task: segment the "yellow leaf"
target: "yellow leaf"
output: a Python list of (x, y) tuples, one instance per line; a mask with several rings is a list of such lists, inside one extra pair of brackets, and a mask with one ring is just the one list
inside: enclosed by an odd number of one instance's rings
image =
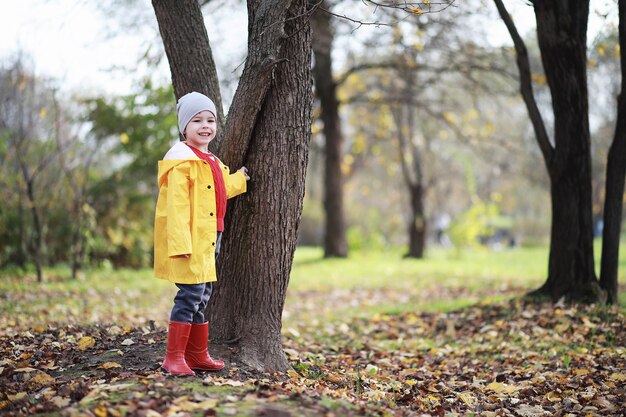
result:
[(83, 351), (93, 347), (95, 344), (95, 339), (91, 337), (87, 336), (81, 338), (78, 342), (77, 349)]
[(47, 114), (47, 109), (45, 108), (41, 108), (40, 111), (40, 116), (41, 118), (45, 118)]
[(460, 393), (458, 396), (466, 405), (470, 407), (474, 407), (476, 405), (477, 399), (472, 394), (468, 392), (463, 392), (465, 393)]
[(407, 379), (409, 380), (405, 380), (405, 383), (411, 387), (415, 385), (418, 381), (414, 379)]
[(129, 141), (129, 135), (127, 133), (124, 133), (120, 134), (120, 142), (123, 144), (127, 144)]
[(609, 379), (616, 381), (626, 381), (626, 374), (622, 373), (614, 373), (610, 375)]
[(30, 382), (41, 385), (49, 385), (54, 383), (55, 379), (51, 376), (43, 372), (39, 372), (32, 378), (31, 378)]
[(107, 414), (107, 409), (103, 406), (102, 405), (98, 405), (94, 410), (95, 415), (98, 417), (107, 417), (108, 413)]
[(13, 402), (24, 398), (28, 394), (25, 392), (20, 392), (14, 395), (7, 395), (8, 400)]
[(295, 371), (290, 369), (290, 370), (287, 371), (287, 373), (291, 378), (298, 379), (300, 378), (300, 375)]
[(562, 399), (556, 392), (552, 391), (545, 395), (545, 397), (546, 399), (552, 402), (560, 402)]
[(486, 386), (486, 388), (493, 391), (497, 393), (503, 393), (510, 394), (519, 390), (519, 388), (513, 385), (509, 385), (504, 383), (497, 382), (493, 382)]
[(589, 370), (585, 369), (581, 369), (577, 368), (578, 369), (573, 369), (572, 373), (573, 372), (576, 375), (584, 375), (589, 374)]
[(118, 364), (120, 363), (112, 362), (106, 362), (101, 365), (100, 368), (106, 369), (117, 368), (122, 368), (122, 365)]

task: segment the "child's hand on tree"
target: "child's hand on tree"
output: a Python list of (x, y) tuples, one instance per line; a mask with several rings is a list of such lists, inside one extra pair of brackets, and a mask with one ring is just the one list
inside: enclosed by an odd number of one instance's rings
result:
[(242, 172), (244, 174), (246, 181), (250, 180), (250, 178), (248, 174), (248, 169), (244, 166), (238, 170), (238, 172)]

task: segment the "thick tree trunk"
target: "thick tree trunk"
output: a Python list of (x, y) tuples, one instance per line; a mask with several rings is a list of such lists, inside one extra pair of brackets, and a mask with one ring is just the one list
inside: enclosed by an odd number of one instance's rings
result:
[[(626, 171), (626, 93), (624, 86), (626, 79), (626, 54), (622, 53), (620, 57), (622, 85), (617, 107), (617, 121), (612, 144), (609, 151), (607, 164), (603, 238), (601, 265), (600, 285), (607, 293), (607, 302), (614, 304), (618, 303), (618, 269), (620, 238), (622, 225), (623, 201)], [(619, 39), (622, 50), (626, 50), (626, 1), (619, 0)]]
[(245, 162), (251, 173), (251, 191), (236, 199), (229, 210), (224, 241), (224, 252), (218, 266), (219, 282), (209, 310), (211, 319), (213, 340), (233, 342), (239, 352), (238, 359), (249, 366), (264, 370), (284, 370), (290, 368), (282, 349), (281, 334), (281, 319), (297, 236), (297, 232), (302, 208), (310, 133), (311, 103), (310, 48), (311, 40), (305, 0), (293, 0), (286, 15), (285, 37), (282, 41), (280, 58), (286, 60), (276, 66), (275, 73), (254, 129), (254, 139), (247, 154)]
[[(594, 270), (592, 222), (590, 214), (590, 192), (583, 180), (587, 174), (576, 175), (576, 167), (571, 168), (566, 176), (551, 182), (552, 211), (552, 220), (548, 278), (546, 282), (534, 295), (547, 295), (553, 300), (558, 300), (564, 297), (568, 300), (591, 303), (604, 300), (596, 279)], [(589, 203), (584, 199), (589, 198)]]
[[(230, 109), (219, 154), (225, 162), (235, 169), (242, 165), (247, 165), (252, 178), (248, 186), (248, 193), (235, 199), (229, 206), (222, 250), (218, 264), (218, 279), (207, 312), (211, 322), (211, 340), (236, 345), (239, 361), (260, 370), (283, 370), (289, 368), (281, 343), (281, 319), (301, 214), (310, 134), (311, 100), (312, 95), (310, 69), (311, 39), (305, 0), (249, 0), (248, 53), (246, 64)], [(205, 44), (206, 33), (182, 27), (180, 22), (201, 17), (200, 12), (186, 1), (184, 8), (178, 1), (153, 0), (164, 42), (173, 52), (168, 55), (176, 91), (182, 91), (175, 85), (189, 75), (185, 64), (170, 57), (176, 55), (180, 43), (186, 44), (198, 65), (214, 67), (212, 59), (198, 57), (197, 50)], [(176, 20), (162, 16), (172, 9), (185, 9)], [(195, 84), (201, 82), (190, 80), (190, 88), (202, 92)]]
[(549, 267), (547, 282), (535, 294), (547, 294), (555, 301), (563, 297), (569, 300), (588, 302), (603, 301), (602, 292), (598, 284), (594, 270), (592, 210), (590, 138), (588, 116), (588, 101), (586, 63), (586, 38), (589, 1), (569, 2), (554, 0), (534, 1), (537, 24), (538, 39), (544, 69), (551, 92), (555, 131), (555, 150), (551, 160), (547, 162), (551, 181), (552, 219)]
[[(318, 9), (314, 12), (312, 23), (315, 64), (313, 70), (316, 94), (320, 101), (321, 115), (325, 140), (324, 198), (325, 223), (324, 257), (346, 257), (348, 253), (348, 248), (346, 236), (346, 226), (343, 201), (343, 175), (341, 170), (343, 137), (339, 112), (339, 102), (337, 98), (337, 86), (333, 78), (332, 65), (332, 51), (333, 31), (331, 25), (331, 15), (322, 10)], [(321, 4), (325, 7), (329, 6), (325, 2)]]
[(409, 187), (411, 204), (411, 220), (408, 225), (409, 245), (408, 253), (404, 256), (412, 258), (423, 258), (424, 256), (426, 231), (426, 222), (424, 210), (424, 191), (422, 186), (418, 184)]
[[(219, 126), (223, 126), (225, 118), (223, 113), (217, 73), (200, 6), (197, 0), (153, 0), (152, 3), (157, 19), (166, 54), (170, 65), (173, 85), (176, 98), (192, 91), (197, 91), (207, 95), (215, 102), (218, 113)], [(212, 146), (217, 146), (217, 142)]]

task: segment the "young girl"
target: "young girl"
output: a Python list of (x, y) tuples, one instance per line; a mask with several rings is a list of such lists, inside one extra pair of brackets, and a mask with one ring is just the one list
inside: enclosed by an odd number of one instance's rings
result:
[(162, 367), (172, 374), (185, 375), (195, 375), (192, 369), (205, 370), (221, 370), (225, 362), (212, 359), (208, 352), (209, 327), (203, 315), (212, 291), (212, 282), (216, 280), (215, 258), (219, 253), (227, 199), (246, 192), (247, 170), (244, 166), (233, 174), (217, 157), (208, 152), (208, 144), (215, 138), (217, 130), (216, 106), (208, 97), (195, 91), (182, 96), (177, 103), (178, 127), (185, 140), (175, 144), (158, 164), (158, 176), (159, 194), (155, 213), (154, 260), (155, 276), (175, 283), (178, 288), (170, 318), (167, 340), (166, 354)]

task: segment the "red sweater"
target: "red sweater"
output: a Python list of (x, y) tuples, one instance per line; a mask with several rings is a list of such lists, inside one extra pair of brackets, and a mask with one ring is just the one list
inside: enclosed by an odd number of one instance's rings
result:
[(224, 230), (224, 220), (227, 204), (227, 195), (222, 170), (218, 161), (217, 157), (210, 153), (205, 153), (191, 146), (187, 145), (191, 148), (194, 153), (201, 159), (207, 162), (211, 168), (214, 184), (214, 189), (216, 200), (216, 205), (217, 231), (222, 233)]

